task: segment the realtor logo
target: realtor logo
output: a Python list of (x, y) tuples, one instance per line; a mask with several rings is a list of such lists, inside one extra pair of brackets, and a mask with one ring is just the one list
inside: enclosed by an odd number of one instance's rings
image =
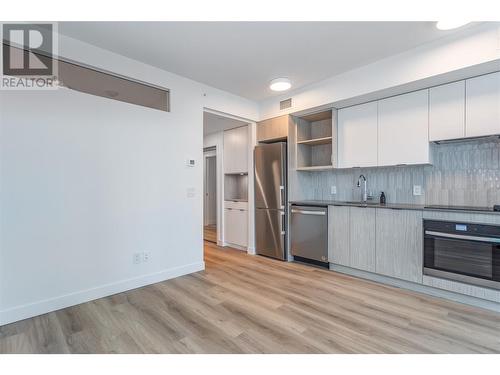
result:
[(57, 63), (53, 58), (55, 51), (56, 44), (54, 40), (54, 24), (48, 23), (3, 23), (2, 28), (2, 83), (1, 87), (5, 89), (26, 89), (55, 88), (55, 71), (57, 67)]

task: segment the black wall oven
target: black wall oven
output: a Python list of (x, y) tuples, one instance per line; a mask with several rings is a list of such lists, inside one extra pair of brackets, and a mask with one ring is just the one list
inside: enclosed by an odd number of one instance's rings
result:
[(430, 220), (424, 220), (424, 274), (495, 289), (500, 289), (500, 226), (480, 224), (476, 224)]

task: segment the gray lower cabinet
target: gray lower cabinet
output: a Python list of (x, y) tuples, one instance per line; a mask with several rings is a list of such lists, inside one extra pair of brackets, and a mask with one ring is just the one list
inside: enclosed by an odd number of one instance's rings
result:
[(376, 208), (376, 215), (376, 273), (418, 283), (422, 283), (423, 238), (422, 229), (422, 211)]
[(328, 224), (329, 228), (328, 231), (329, 235), (328, 246), (328, 258), (329, 262), (345, 266), (350, 266), (349, 258), (350, 260), (349, 229), (349, 222), (350, 207), (346, 206), (328, 206)]
[(340, 265), (359, 269), (367, 271), (375, 272), (375, 221), (376, 213), (375, 209), (359, 207), (339, 206), (329, 206), (329, 262)]
[(372, 272), (375, 272), (376, 268), (376, 240), (375, 236), (376, 230), (376, 210), (368, 207), (350, 207), (349, 228), (350, 226), (349, 235), (350, 252), (349, 255), (349, 263), (350, 267)]

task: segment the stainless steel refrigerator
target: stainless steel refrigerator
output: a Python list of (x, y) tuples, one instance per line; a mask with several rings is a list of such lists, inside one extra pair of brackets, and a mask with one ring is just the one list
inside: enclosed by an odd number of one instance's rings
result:
[(255, 158), (255, 245), (257, 254), (284, 260), (286, 259), (286, 228), (287, 222), (286, 211), (286, 186), (287, 172), (286, 143), (282, 142), (266, 144), (256, 146), (254, 154)]

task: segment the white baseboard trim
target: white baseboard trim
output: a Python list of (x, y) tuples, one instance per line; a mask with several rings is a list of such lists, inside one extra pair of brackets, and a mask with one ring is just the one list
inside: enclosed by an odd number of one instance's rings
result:
[(239, 245), (227, 242), (224, 245), (224, 247), (230, 247), (237, 250), (244, 251), (246, 252), (247, 251), (247, 247), (246, 247)]
[(0, 311), (0, 326), (54, 311), (83, 303), (141, 287), (203, 270), (206, 268), (204, 262), (198, 262), (157, 272), (96, 287), (28, 304), (18, 306), (5, 310)]

